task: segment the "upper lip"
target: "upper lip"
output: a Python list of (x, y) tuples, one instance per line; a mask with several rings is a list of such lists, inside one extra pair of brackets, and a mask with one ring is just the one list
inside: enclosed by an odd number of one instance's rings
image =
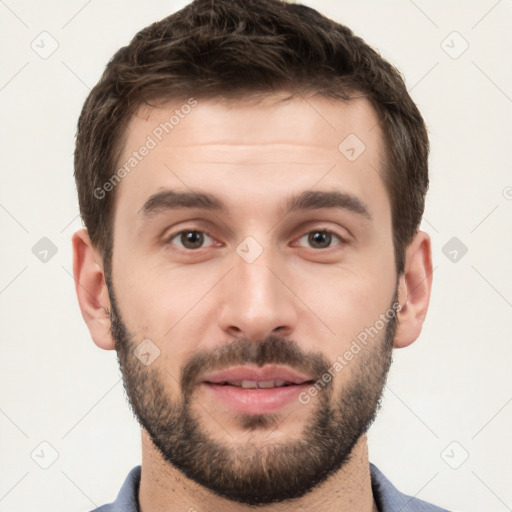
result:
[(255, 381), (260, 382), (262, 381), (281, 380), (295, 384), (302, 384), (314, 380), (313, 377), (300, 374), (286, 367), (274, 366), (269, 366), (261, 368), (254, 368), (239, 366), (205, 375), (202, 379), (203, 382), (216, 383), (220, 383), (236, 381)]

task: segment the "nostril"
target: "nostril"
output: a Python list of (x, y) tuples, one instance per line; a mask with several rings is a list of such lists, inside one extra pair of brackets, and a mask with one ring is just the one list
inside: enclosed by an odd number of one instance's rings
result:
[(273, 334), (277, 334), (281, 336), (288, 336), (291, 332), (290, 328), (284, 325), (274, 328), (272, 331)]

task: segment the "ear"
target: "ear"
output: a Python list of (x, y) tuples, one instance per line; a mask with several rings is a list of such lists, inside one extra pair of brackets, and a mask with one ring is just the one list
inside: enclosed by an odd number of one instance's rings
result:
[(114, 350), (114, 342), (110, 329), (110, 303), (107, 286), (105, 282), (102, 259), (90, 239), (86, 229), (81, 229), (72, 236), (73, 254), (73, 269), (76, 291), (80, 308), (93, 340), (97, 346), (106, 350)]
[(399, 302), (402, 307), (398, 314), (398, 323), (394, 340), (394, 348), (400, 348), (408, 346), (416, 340), (420, 334), (427, 312), (430, 298), (432, 283), (432, 261), (430, 236), (425, 232), (419, 230), (406, 250), (406, 258), (404, 271), (399, 278)]

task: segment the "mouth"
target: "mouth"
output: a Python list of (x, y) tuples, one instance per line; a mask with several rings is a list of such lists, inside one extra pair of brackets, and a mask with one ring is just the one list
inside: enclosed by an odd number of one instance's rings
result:
[(301, 374), (287, 367), (281, 366), (270, 365), (261, 368), (246, 366), (239, 366), (216, 372), (205, 375), (202, 380), (211, 384), (225, 385), (224, 384), (248, 388), (263, 387), (261, 388), (277, 387), (281, 387), (285, 385), (295, 385), (313, 381), (315, 380), (312, 376)]
[(236, 381), (215, 382), (205, 381), (207, 384), (211, 384), (223, 386), (231, 386), (240, 387), (246, 389), (267, 389), (278, 388), (283, 387), (294, 386), (307, 383), (313, 383), (313, 380), (307, 381), (302, 382), (304, 383), (298, 383), (282, 380), (268, 380), (264, 381), (250, 380), (240, 380)]
[(283, 367), (270, 366), (262, 368), (238, 367), (205, 376), (201, 382), (202, 387), (207, 390), (214, 402), (219, 402), (230, 410), (238, 413), (253, 414), (263, 414), (277, 412), (286, 405), (294, 402), (298, 405), (298, 395), (316, 381), (311, 376), (298, 374), (289, 368)]

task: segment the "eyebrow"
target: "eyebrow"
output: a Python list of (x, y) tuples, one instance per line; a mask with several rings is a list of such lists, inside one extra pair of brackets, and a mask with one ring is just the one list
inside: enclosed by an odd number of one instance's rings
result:
[[(139, 211), (139, 215), (147, 219), (166, 211), (185, 208), (196, 208), (225, 214), (229, 214), (229, 208), (221, 199), (214, 195), (206, 192), (194, 191), (179, 192), (172, 190), (165, 190), (151, 195)], [(285, 204), (285, 215), (291, 212), (329, 208), (346, 210), (371, 221), (372, 217), (366, 205), (357, 197), (349, 193), (336, 191), (306, 191), (290, 196)]]
[(286, 213), (302, 210), (311, 210), (325, 208), (333, 208), (346, 210), (366, 218), (368, 220), (372, 219), (370, 212), (366, 205), (357, 197), (349, 193), (336, 191), (306, 191), (292, 197), (287, 200)]
[(223, 201), (217, 197), (209, 193), (195, 191), (183, 192), (179, 192), (172, 190), (165, 190), (154, 194), (147, 200), (139, 211), (139, 214), (143, 217), (148, 218), (165, 211), (183, 208), (196, 208), (228, 214), (229, 210)]

